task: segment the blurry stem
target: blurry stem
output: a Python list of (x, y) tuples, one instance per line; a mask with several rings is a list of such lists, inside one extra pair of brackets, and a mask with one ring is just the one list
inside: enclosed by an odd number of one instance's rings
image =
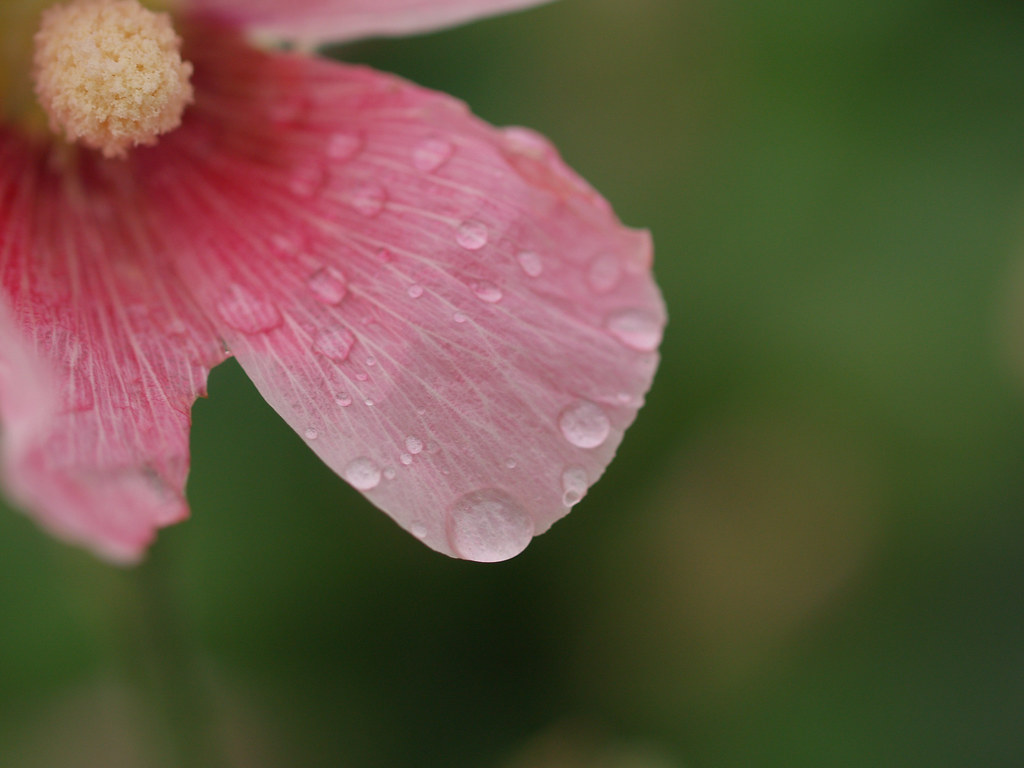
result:
[(145, 562), (124, 574), (127, 587), (123, 609), (115, 621), (124, 623), (121, 629), (126, 670), (142, 699), (151, 704), (152, 714), (158, 723), (159, 744), (165, 747), (168, 767), (222, 768), (226, 763), (221, 756), (208, 691), (181, 612), (175, 601), (171, 563), (166, 548), (156, 545)]

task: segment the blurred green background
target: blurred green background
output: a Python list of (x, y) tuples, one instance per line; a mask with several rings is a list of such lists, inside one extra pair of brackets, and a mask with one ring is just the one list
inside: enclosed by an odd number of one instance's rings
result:
[(115, 570), (46, 537), (15, 511), (0, 513), (0, 764), (7, 768), (86, 766), (318, 766), (406, 768), (671, 768), (745, 766), (1024, 766), (1024, 114), (1024, 4), (1010, 0), (774, 0), (565, 0), (533, 11), (416, 39), (362, 43), (336, 52), (458, 95), (494, 124), (527, 124), (551, 136), (571, 163), (611, 200), (625, 222), (654, 232), (657, 274), (672, 316), (654, 391), (606, 476), (577, 509), (512, 562), (485, 566), (449, 560), (420, 546), (323, 467), (260, 399), (233, 362), (218, 369), (195, 413), (191, 522), (163, 532), (148, 564), (134, 571)]

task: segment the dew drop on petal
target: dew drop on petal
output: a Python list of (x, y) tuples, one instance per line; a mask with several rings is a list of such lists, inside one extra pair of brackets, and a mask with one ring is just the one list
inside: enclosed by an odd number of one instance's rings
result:
[(408, 287), (407, 293), (410, 298), (418, 298), (422, 295), (424, 291), (423, 287), (417, 284), (414, 284)]
[(456, 553), (463, 558), (481, 562), (497, 562), (511, 558), (524, 550), (532, 538), (534, 531), (534, 521), (524, 508), (506, 493), (498, 489), (490, 488), (468, 493), (459, 498), (449, 511), (447, 529), (450, 544)]
[(425, 173), (433, 172), (446, 163), (453, 153), (454, 149), (450, 142), (439, 139), (433, 138), (422, 141), (413, 151), (413, 164), (416, 169)]
[(562, 473), (563, 504), (568, 507), (575, 506), (586, 494), (588, 486), (588, 479), (585, 469), (581, 467), (569, 467)]
[(543, 271), (543, 264), (540, 256), (535, 251), (523, 251), (517, 254), (517, 260), (521, 268), (526, 275), (530, 277), (538, 277)]
[(460, 312), (455, 312), (452, 316), (453, 321), (456, 323), (461, 324), (466, 322), (468, 318), (464, 313)]
[(408, 453), (402, 453), (399, 458), (399, 459), (402, 464), (407, 466), (412, 464), (413, 460), (413, 456)]
[(379, 485), (382, 475), (380, 468), (372, 459), (365, 457), (359, 457), (348, 463), (342, 473), (344, 478), (355, 488), (362, 491), (371, 490)]
[(392, 466), (388, 466), (383, 470), (383, 474), (384, 478), (388, 480), (392, 480), (396, 477), (397, 473), (396, 469)]
[(590, 401), (580, 400), (565, 408), (561, 413), (558, 420), (560, 430), (568, 442), (575, 446), (582, 448), (595, 448), (604, 443), (610, 433), (610, 423), (608, 417), (600, 407)]
[(319, 434), (318, 430), (314, 428), (310, 427), (305, 430), (304, 433), (305, 437), (310, 440), (315, 440), (318, 438)]
[(503, 291), (496, 285), (486, 281), (477, 281), (472, 284), (471, 288), (476, 296), (482, 301), (489, 303), (498, 303), (503, 297)]
[(384, 208), (387, 200), (387, 196), (384, 188), (376, 184), (366, 184), (351, 191), (345, 198), (348, 205), (362, 216), (371, 217), (378, 215)]
[(323, 165), (310, 162), (295, 166), (288, 183), (290, 190), (296, 195), (303, 198), (313, 197), (323, 186), (326, 180), (326, 171)]
[(283, 321), (281, 313), (274, 304), (256, 297), (251, 291), (241, 286), (233, 285), (217, 302), (216, 309), (222, 320), (234, 329), (250, 334), (266, 332), (280, 326)]
[(662, 325), (660, 319), (652, 313), (643, 309), (629, 309), (612, 313), (607, 317), (605, 325), (609, 332), (625, 345), (636, 350), (647, 352), (655, 350), (660, 344), (662, 337)]
[(331, 267), (326, 267), (315, 272), (309, 277), (307, 284), (310, 290), (318, 301), (330, 305), (337, 305), (343, 300), (347, 292), (347, 285), (344, 275)]
[(369, 407), (371, 407), (375, 405), (375, 401), (371, 398), (367, 398), (364, 400), (364, 404)]
[(405, 439), (405, 445), (408, 452), (414, 455), (420, 453), (424, 448), (422, 440), (414, 436), (410, 436)]
[(505, 467), (509, 469), (514, 469), (517, 465), (517, 461), (512, 457), (507, 457), (504, 462)]
[(333, 326), (322, 329), (315, 334), (312, 345), (313, 350), (336, 362), (342, 362), (347, 358), (356, 340), (354, 334), (346, 328), (338, 326)]
[(427, 535), (428, 531), (425, 525), (421, 523), (417, 522), (410, 525), (410, 533), (417, 538), (424, 539)]
[(343, 407), (347, 407), (351, 405), (353, 401), (351, 396), (346, 393), (341, 393), (335, 396), (334, 401), (338, 406)]
[(611, 253), (601, 253), (591, 262), (587, 271), (587, 282), (596, 293), (602, 294), (609, 293), (619, 284), (622, 276), (622, 266), (618, 257)]
[(331, 158), (338, 161), (344, 161), (352, 158), (360, 151), (362, 144), (360, 136), (354, 133), (342, 132), (334, 133), (328, 140), (327, 147), (327, 155)]
[(462, 247), (471, 251), (475, 251), (484, 247), (488, 243), (489, 233), (487, 227), (481, 222), (473, 220), (467, 220), (458, 227), (456, 234), (456, 242)]
[(374, 356), (370, 356), (366, 358), (365, 363), (366, 366), (371, 367), (375, 366), (377, 364), (377, 360)]

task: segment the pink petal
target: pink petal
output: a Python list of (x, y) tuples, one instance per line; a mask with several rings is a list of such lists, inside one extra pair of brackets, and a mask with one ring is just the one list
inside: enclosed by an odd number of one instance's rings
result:
[(167, 217), (168, 247), (178, 255), (180, 272), (262, 394), (328, 464), (414, 535), (442, 553), (484, 561), (510, 558), (570, 509), (603, 473), (652, 380), (664, 318), (662, 300), (652, 280), (649, 237), (621, 226), (604, 201), (566, 167), (545, 140), (523, 129), (496, 130), (472, 117), (461, 103), (387, 75), (298, 56), (269, 56), (215, 39), (193, 45), (198, 101), (188, 124), (146, 155), (152, 162), (139, 177), (142, 195)]
[(194, 308), (168, 263), (156, 257), (153, 242), (159, 235), (132, 180), (133, 164), (85, 159), (80, 167), (57, 168), (48, 163), (44, 152), (0, 130), (0, 262), (4, 305), (11, 310), (0, 334), (0, 357), (8, 367), (0, 379), (0, 414), (3, 420), (3, 471), (6, 489), (47, 527), (114, 560), (129, 561), (139, 556), (157, 528), (187, 516), (183, 490), (188, 468), (189, 407), (203, 390), (208, 368), (225, 357), (212, 328)]
[(310, 43), (340, 42), (371, 36), (391, 36), (411, 34), (459, 24), (475, 19), (540, 4), (550, 0), (178, 0), (182, 8), (258, 34)]

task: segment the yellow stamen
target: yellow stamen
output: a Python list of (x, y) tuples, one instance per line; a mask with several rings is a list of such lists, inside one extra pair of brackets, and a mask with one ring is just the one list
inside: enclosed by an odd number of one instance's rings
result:
[(174, 31), (168, 14), (148, 11), (135, 0), (74, 0), (45, 10), (35, 40), (33, 77), (38, 101), (48, 115), (52, 131), (63, 131), (68, 139), (102, 152), (106, 157), (124, 157), (131, 146), (155, 144), (158, 136), (179, 127), (184, 109), (192, 101), (191, 64), (180, 59), (181, 40)]

